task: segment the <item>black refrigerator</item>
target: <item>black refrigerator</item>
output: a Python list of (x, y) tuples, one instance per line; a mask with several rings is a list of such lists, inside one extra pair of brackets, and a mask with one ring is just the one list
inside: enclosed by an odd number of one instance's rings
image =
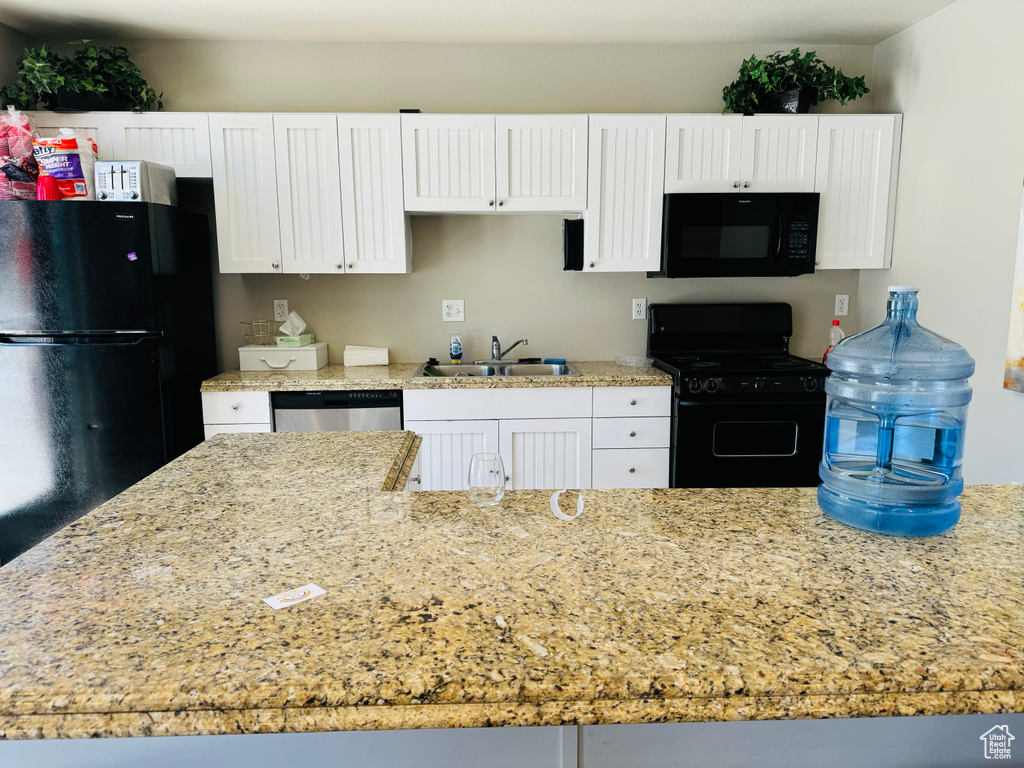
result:
[(200, 383), (216, 373), (209, 236), (205, 216), (162, 205), (143, 203), (0, 201), (0, 566), (199, 443), (203, 438)]

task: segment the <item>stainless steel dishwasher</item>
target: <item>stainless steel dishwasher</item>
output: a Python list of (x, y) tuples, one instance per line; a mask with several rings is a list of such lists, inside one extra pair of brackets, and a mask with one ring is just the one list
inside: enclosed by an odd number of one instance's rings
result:
[(271, 401), (276, 432), (349, 431), (373, 431), (402, 430), (402, 390), (373, 391), (302, 392), (271, 392)]

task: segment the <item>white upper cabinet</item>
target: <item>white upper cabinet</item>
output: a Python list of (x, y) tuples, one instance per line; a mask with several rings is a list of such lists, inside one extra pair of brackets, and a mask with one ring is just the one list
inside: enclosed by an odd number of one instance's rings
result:
[(742, 115), (668, 115), (667, 122), (665, 193), (694, 192), (725, 192), (738, 190), (741, 176)]
[(173, 167), (177, 177), (201, 177), (209, 178), (212, 174), (210, 133), (208, 115), (204, 113), (176, 113), (148, 112), (144, 113), (118, 113), (111, 134), (112, 158), (116, 160), (144, 160)]
[(405, 210), (412, 212), (486, 212), (495, 210), (495, 140), (493, 115), (403, 114), (401, 118), (403, 151)]
[(438, 115), (404, 114), (402, 120), (405, 210), (412, 212), (513, 212), (584, 211), (587, 199), (587, 115)]
[(339, 154), (340, 159), (345, 267), (346, 273), (404, 273), (410, 271), (410, 253), (409, 222), (404, 212), (403, 194), (401, 122), (398, 114), (338, 115)]
[(343, 273), (345, 266), (343, 248), (341, 190), (337, 116), (315, 114), (279, 115), (273, 117), (283, 271), (291, 273)]
[(60, 128), (73, 128), (79, 136), (91, 137), (97, 145), (98, 156), (100, 160), (122, 159), (114, 157), (113, 146), (113, 136), (116, 131), (114, 116), (118, 113), (108, 112), (68, 113), (56, 113), (48, 111), (31, 112), (39, 137), (51, 138), (59, 135)]
[(870, 115), (826, 116), (819, 117), (815, 190), (821, 194), (816, 258), (819, 269), (845, 269), (886, 268), (890, 266), (902, 115)]
[(590, 115), (589, 136), (588, 199), (584, 232), (584, 271), (652, 271), (660, 268), (665, 161), (666, 121), (665, 115), (616, 115)]
[(495, 120), (496, 172), (496, 208), (509, 212), (566, 211), (584, 211), (587, 199), (588, 115), (497, 115)]
[(813, 192), (818, 116), (800, 115), (669, 115), (668, 120), (665, 187), (666, 193), (687, 192)]
[(273, 117), (268, 114), (222, 113), (209, 115), (212, 169), (220, 272), (225, 273), (279, 273), (281, 269), (281, 246), (278, 214)]

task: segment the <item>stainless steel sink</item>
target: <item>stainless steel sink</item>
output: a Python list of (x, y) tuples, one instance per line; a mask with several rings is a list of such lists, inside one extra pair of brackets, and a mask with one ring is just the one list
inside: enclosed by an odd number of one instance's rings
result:
[[(501, 361), (496, 361), (492, 364), (476, 364), (438, 365), (432, 366), (446, 377), (501, 376), (565, 376), (578, 375), (577, 371), (568, 365), (516, 363), (505, 363)], [(425, 364), (416, 371), (415, 377), (430, 377), (424, 372)]]
[(555, 376), (578, 375), (568, 365), (558, 364), (539, 364), (518, 363), (514, 364), (509, 364), (502, 367), (502, 375), (509, 376)]

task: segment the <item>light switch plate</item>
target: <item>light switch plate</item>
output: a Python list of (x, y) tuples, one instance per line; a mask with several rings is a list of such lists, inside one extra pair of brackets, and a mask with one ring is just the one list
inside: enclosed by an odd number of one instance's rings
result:
[(448, 322), (460, 322), (465, 320), (464, 307), (464, 300), (450, 300), (446, 299), (442, 301), (442, 320)]

